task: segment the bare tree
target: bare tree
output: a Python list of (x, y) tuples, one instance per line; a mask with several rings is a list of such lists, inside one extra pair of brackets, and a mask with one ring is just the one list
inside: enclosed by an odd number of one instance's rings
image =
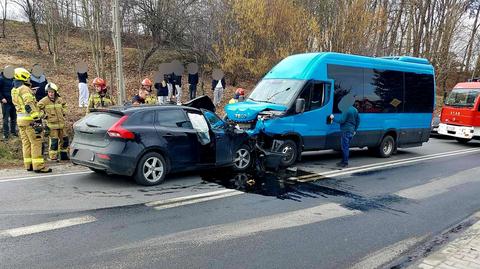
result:
[(39, 33), (37, 29), (37, 24), (39, 19), (38, 12), (38, 4), (37, 6), (38, 1), (36, 0), (11, 0), (15, 3), (21, 7), (23, 11), (25, 16), (28, 18), (29, 22), (30, 23), (34, 34), (37, 47), (38, 51), (42, 49), (40, 44)]
[(6, 37), (5, 32), (5, 28), (6, 28), (5, 24), (7, 15), (7, 7), (8, 1), (6, 0), (3, 1), (5, 2), (0, 2), (0, 7), (2, 7), (3, 13), (2, 11), (3, 16), (2, 23), (2, 36), (0, 36), (4, 38)]

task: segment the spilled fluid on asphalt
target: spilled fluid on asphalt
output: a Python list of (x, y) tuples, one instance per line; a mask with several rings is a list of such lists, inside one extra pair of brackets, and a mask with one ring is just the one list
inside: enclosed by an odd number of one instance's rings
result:
[[(346, 198), (342, 204), (345, 207), (353, 210), (368, 211), (374, 209), (404, 213), (403, 211), (390, 207), (391, 204), (400, 202), (406, 199), (395, 195), (385, 195), (369, 197), (354, 193), (352, 187), (341, 184), (339, 180), (334, 179), (300, 170), (282, 170), (274, 172), (256, 171), (251, 171), (247, 173), (236, 173), (228, 170), (205, 173), (201, 176), (205, 183), (215, 183), (227, 188), (260, 195), (275, 197), (282, 200), (291, 200), (300, 202), (307, 198), (329, 198), (333, 197)], [(308, 177), (309, 182), (302, 182), (302, 177)], [(319, 184), (325, 182), (329, 184)]]

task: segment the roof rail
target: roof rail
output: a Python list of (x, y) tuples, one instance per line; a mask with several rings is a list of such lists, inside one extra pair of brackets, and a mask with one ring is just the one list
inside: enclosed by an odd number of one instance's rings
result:
[(422, 58), (407, 56), (388, 56), (384, 57), (379, 57), (383, 59), (396, 60), (406, 62), (421, 64), (430, 64), (430, 63), (427, 58)]
[(480, 77), (478, 77), (474, 78), (468, 79), (468, 82), (480, 82)]

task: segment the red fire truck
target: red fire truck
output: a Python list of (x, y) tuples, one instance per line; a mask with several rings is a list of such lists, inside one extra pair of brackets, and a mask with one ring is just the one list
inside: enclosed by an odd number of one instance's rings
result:
[(438, 134), (455, 137), (460, 143), (466, 143), (472, 139), (480, 139), (480, 77), (466, 82), (459, 83), (455, 86), (446, 100), (441, 112), (440, 123), (438, 129)]

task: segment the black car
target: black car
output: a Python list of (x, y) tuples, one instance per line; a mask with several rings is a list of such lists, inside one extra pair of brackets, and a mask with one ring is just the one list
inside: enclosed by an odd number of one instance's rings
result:
[(216, 167), (231, 166), (237, 170), (246, 170), (251, 164), (253, 159), (248, 145), (249, 137), (245, 132), (235, 129), (223, 121), (213, 112), (206, 110), (183, 106), (169, 105), (153, 106), (117, 107), (100, 110), (94, 110), (74, 125), (74, 136), (71, 146), (71, 159), (74, 164), (83, 165), (98, 173), (116, 174), (120, 175), (133, 176), (138, 183), (144, 185), (154, 185), (162, 183), (167, 173)]

